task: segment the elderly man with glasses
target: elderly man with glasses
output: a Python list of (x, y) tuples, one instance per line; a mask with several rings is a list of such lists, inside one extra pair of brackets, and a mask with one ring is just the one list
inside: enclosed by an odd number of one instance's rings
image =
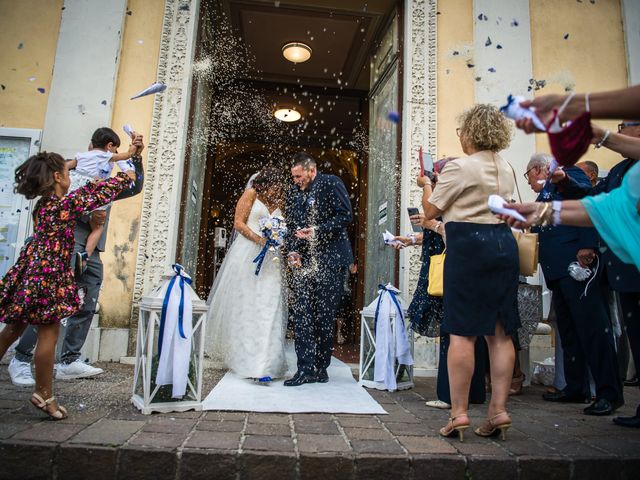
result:
[[(596, 385), (596, 400), (582, 411), (588, 415), (609, 415), (623, 404), (622, 385), (618, 373), (618, 365), (612, 336), (605, 290), (600, 287), (601, 267), (594, 274), (598, 277), (588, 285), (586, 281), (580, 282), (569, 275), (568, 266), (577, 259), (583, 267), (596, 265), (598, 238), (595, 229), (564, 226), (537, 227), (540, 244), (539, 254), (541, 267), (547, 284), (553, 294), (553, 304), (563, 351), (563, 362), (566, 386), (558, 392), (548, 392), (543, 395), (544, 400), (553, 402), (576, 403), (588, 402), (591, 398), (588, 375), (590, 369)], [(584, 190), (591, 188), (591, 183), (583, 171), (577, 167), (570, 167), (565, 170), (558, 169), (551, 181), (547, 181), (550, 155), (534, 154), (527, 166), (526, 178), (530, 186), (538, 195), (537, 201), (548, 202), (573, 198), (577, 199), (585, 195)]]

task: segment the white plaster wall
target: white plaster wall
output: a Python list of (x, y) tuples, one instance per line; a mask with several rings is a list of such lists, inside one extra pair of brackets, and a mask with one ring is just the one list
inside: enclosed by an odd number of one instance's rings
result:
[(53, 76), (46, 114), (42, 145), (43, 149), (57, 152), (68, 158), (72, 158), (78, 152), (86, 149), (93, 131), (98, 127), (111, 125), (112, 107), (126, 4), (126, 0), (65, 0), (54, 64)]
[(640, 1), (636, 0), (622, 0), (622, 10), (627, 57), (629, 85), (635, 85), (640, 84)]
[[(526, 90), (533, 75), (529, 5), (529, 0), (474, 0), (474, 39), (473, 62), (475, 66), (475, 77), (481, 77), (475, 84), (475, 98), (477, 103), (488, 103), (498, 106), (505, 104), (508, 94), (519, 95), (530, 98), (533, 96)], [(530, 157), (535, 151), (535, 136), (516, 131), (510, 147), (501, 154), (514, 167), (518, 184), (524, 201), (533, 200), (533, 193), (526, 183), (522, 175)], [(480, 15), (486, 16), (487, 20), (479, 20)], [(487, 46), (489, 38), (492, 44)], [(513, 25), (514, 18), (518, 25)]]

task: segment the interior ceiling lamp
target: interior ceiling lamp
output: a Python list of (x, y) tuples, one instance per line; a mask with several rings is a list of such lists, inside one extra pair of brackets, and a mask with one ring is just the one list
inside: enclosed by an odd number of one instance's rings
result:
[(288, 60), (294, 63), (301, 63), (306, 61), (310, 59), (312, 53), (312, 49), (307, 45), (303, 43), (299, 42), (292, 42), (285, 44), (282, 48), (282, 52), (284, 57)]
[(301, 113), (296, 110), (288, 108), (279, 108), (274, 112), (274, 116), (279, 120), (286, 122), (293, 122), (298, 121), (301, 117)]

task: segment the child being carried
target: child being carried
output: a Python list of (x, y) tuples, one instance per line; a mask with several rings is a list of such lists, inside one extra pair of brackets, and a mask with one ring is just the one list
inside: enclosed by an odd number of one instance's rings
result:
[[(129, 159), (136, 153), (136, 147), (132, 144), (127, 152), (121, 153), (116, 152), (121, 143), (118, 136), (111, 128), (100, 127), (93, 134), (87, 152), (78, 153), (74, 160), (67, 160), (70, 171), (70, 191), (76, 190), (89, 183), (99, 179), (103, 180), (110, 177), (113, 167), (113, 163), (117, 163), (121, 171), (126, 172), (135, 170)], [(102, 234), (105, 221), (105, 214), (98, 211), (106, 211), (110, 205), (105, 205), (91, 212), (89, 225), (91, 229), (85, 243), (85, 250), (76, 253), (75, 276), (79, 277), (85, 271), (88, 259), (93, 253)]]

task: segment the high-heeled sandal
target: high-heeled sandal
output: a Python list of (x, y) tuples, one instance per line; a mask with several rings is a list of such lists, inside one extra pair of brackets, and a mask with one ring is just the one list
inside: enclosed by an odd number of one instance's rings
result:
[[(463, 413), (458, 415), (454, 417), (449, 417), (449, 421), (445, 427), (442, 427), (439, 431), (440, 435), (444, 437), (452, 437), (458, 435), (460, 439), (460, 443), (464, 441), (464, 433), (467, 428), (469, 428), (470, 424), (467, 413)], [(461, 417), (467, 417), (467, 422), (456, 425), (454, 425), (454, 421)]]
[(51, 397), (45, 401), (38, 393), (33, 393), (31, 398), (31, 402), (33, 406), (40, 410), (44, 412), (53, 420), (62, 420), (68, 418), (68, 414), (66, 409), (62, 406), (58, 404), (58, 408), (53, 412), (49, 412), (48, 407), (51, 403), (55, 401), (55, 397)]
[[(482, 425), (474, 430), (475, 434), (482, 437), (491, 437), (495, 436), (500, 435), (502, 440), (506, 440), (506, 432), (512, 425), (511, 419), (506, 411), (503, 411), (486, 420)], [(507, 416), (508, 420), (502, 423), (494, 423), (494, 420), (503, 414)]]
[(512, 378), (511, 387), (510, 385), (509, 395), (511, 396), (522, 395), (523, 383), (525, 379), (525, 374), (521, 372), (521, 375)]

